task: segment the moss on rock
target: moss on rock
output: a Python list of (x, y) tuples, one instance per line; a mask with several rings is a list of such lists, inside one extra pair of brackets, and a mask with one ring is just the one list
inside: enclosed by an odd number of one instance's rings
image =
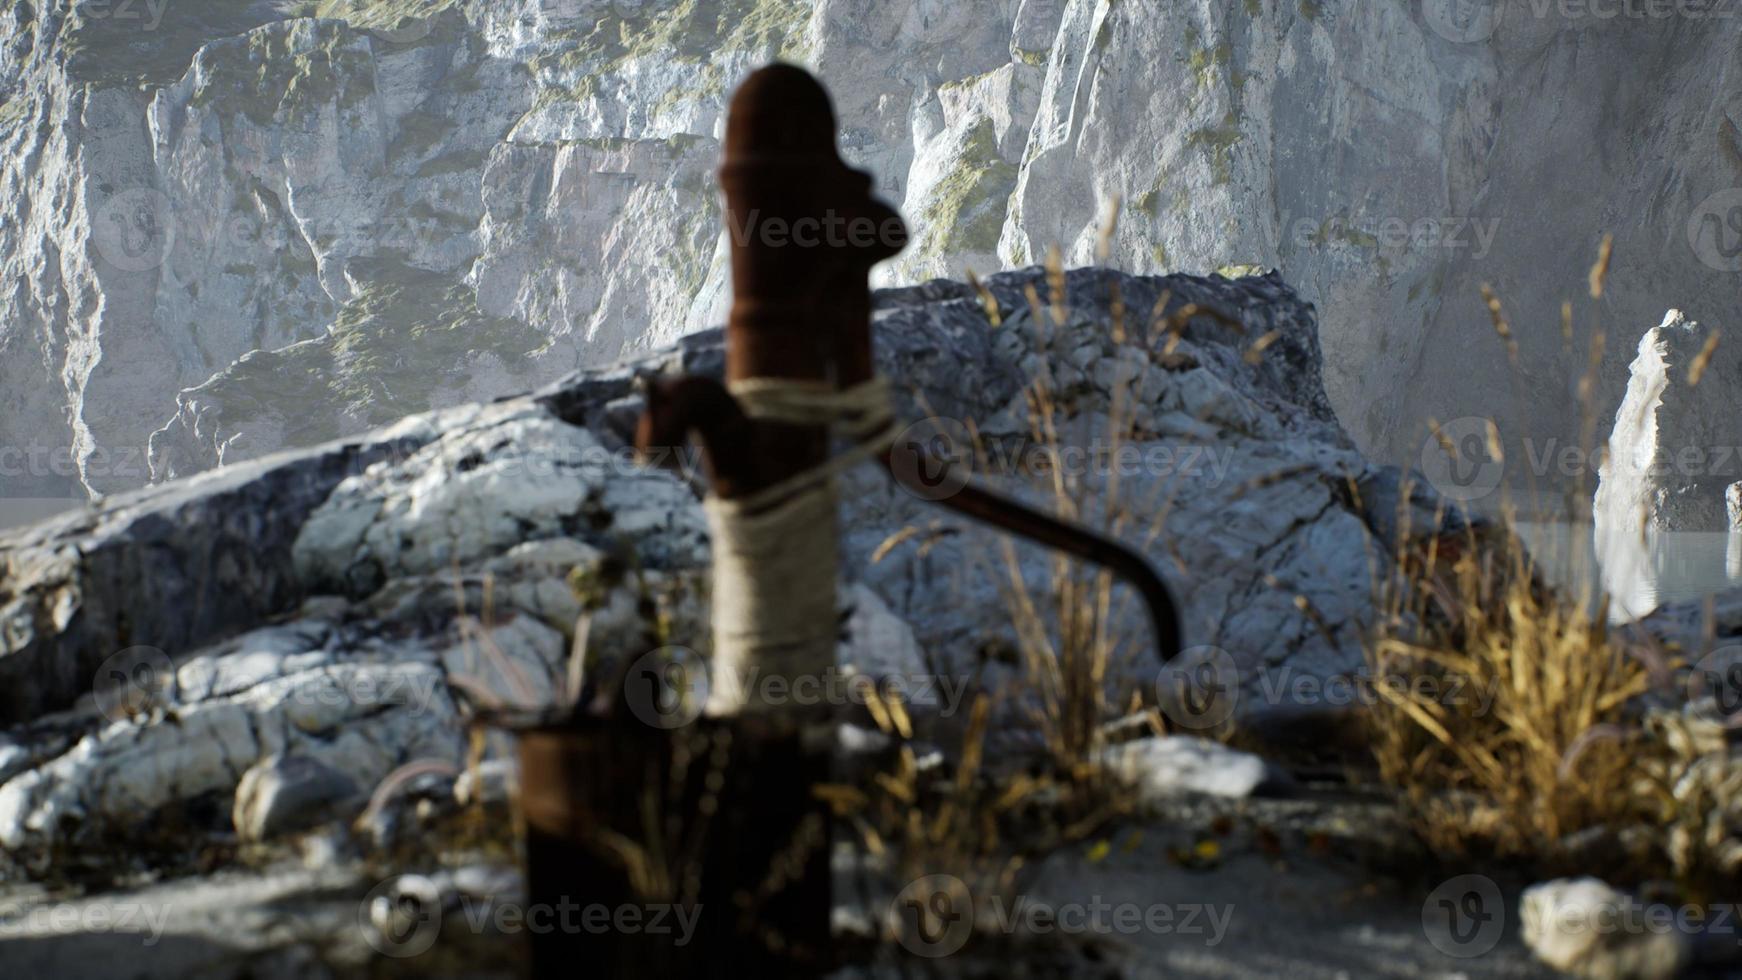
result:
[(970, 134), (953, 171), (932, 187), (924, 215), (925, 250), (940, 253), (996, 253), (1011, 194), (1017, 184), (1018, 168), (999, 156), (992, 122), (984, 119)]

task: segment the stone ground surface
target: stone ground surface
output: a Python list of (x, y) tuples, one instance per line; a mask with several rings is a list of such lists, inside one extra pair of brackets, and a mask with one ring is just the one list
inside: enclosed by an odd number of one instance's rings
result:
[[(1175, 814), (1166, 822), (1133, 824), (1114, 832), (1112, 855), (1091, 860), (1081, 848), (1053, 857), (1025, 893), (1006, 898), (1008, 910), (1104, 903), (1111, 909), (1167, 907), (1169, 923), (1149, 929), (1118, 926), (1109, 911), (1101, 934), (1020, 933), (1022, 956), (1006, 960), (995, 931), (944, 957), (897, 956), (892, 943), (870, 962), (843, 967), (839, 977), (1014, 975), (1018, 976), (1201, 977), (1516, 977), (1552, 976), (1520, 942), (1515, 910), (1506, 919), (1505, 931), (1478, 954), (1448, 955), (1435, 947), (1423, 922), (1423, 907), (1435, 882), (1432, 874), (1399, 880), (1334, 851), (1356, 843), (1345, 836), (1319, 854), (1277, 855), (1259, 848), (1241, 828), (1224, 838)], [(451, 898), (431, 948), (402, 958), (382, 956), (372, 942), (393, 950), (368, 923), (368, 897), (385, 879), (382, 871), (347, 861), (312, 867), (289, 860), (255, 871), (232, 870), (67, 902), (58, 925), (46, 918), (41, 895), (19, 887), (0, 892), (0, 970), (11, 976), (109, 977), (124, 962), (125, 975), (141, 978), (513, 977), (522, 966), (524, 934), (471, 925), (466, 906)], [(1339, 818), (1338, 805), (1245, 801), (1230, 809), (1268, 827), (1333, 825)], [(517, 867), (499, 861), (467, 864), (461, 873), (433, 876), (446, 887), (471, 880), (508, 883), (491, 895), (504, 905), (519, 901)], [(1175, 853), (1205, 839), (1221, 839), (1226, 849), (1211, 866), (1186, 867)], [(871, 909), (850, 902), (836, 908), (837, 921), (857, 922), (890, 914), (880, 901)], [(78, 926), (106, 913), (116, 921), (136, 907), (139, 923), (106, 931)], [(1504, 885), (1504, 909), (1517, 910), (1518, 886)], [(164, 923), (154, 943), (151, 921)], [(475, 908), (493, 908), (480, 893)], [(1218, 806), (1197, 816), (1230, 811)]]

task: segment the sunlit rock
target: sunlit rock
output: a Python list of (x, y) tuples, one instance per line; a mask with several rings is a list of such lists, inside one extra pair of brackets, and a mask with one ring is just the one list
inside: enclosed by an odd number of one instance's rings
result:
[(1742, 414), (1736, 411), (1737, 386), (1742, 383), (1742, 347), (1718, 342), (1718, 331), (1688, 319), (1678, 310), (1670, 310), (1660, 325), (1642, 336), (1630, 372), (1626, 394), (1616, 415), (1594, 503), (1597, 521), (1612, 532), (1626, 533), (1645, 528), (1681, 531), (1721, 531), (1730, 527), (1725, 505), (1729, 488), (1742, 474)]

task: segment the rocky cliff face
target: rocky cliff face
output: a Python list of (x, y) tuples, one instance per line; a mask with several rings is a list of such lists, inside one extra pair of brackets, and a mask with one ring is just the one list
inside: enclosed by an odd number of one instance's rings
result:
[[(1721, 70), (1738, 37), (1736, 20), (1580, 16), (1536, 3), (1023, 0), (951, 5), (922, 0), (353, 0), (6, 5), (0, 20), (9, 42), (0, 53), (0, 271), (11, 286), (0, 298), (0, 446), (9, 449), (0, 489), (7, 497), (117, 491), (552, 378), (717, 322), (726, 266), (712, 177), (724, 99), (736, 77), (776, 56), (812, 66), (836, 93), (846, 155), (870, 169), (917, 230), (915, 245), (886, 271), (892, 282), (1029, 264), (1056, 242), (1073, 264), (1090, 260), (1113, 200), (1123, 203), (1110, 261), (1135, 273), (1253, 263), (1280, 268), (1323, 313), (1326, 390), (1359, 444), (1396, 459), (1420, 453), (1420, 419), (1499, 415), (1507, 441), (1566, 436), (1567, 386), (1581, 355), (1557, 331), (1560, 295), (1576, 292), (1601, 231), (1618, 235), (1609, 291), (1596, 312), (1605, 324), (1643, 324), (1673, 304), (1714, 323), (1736, 319), (1731, 213), (1742, 166), (1736, 127), (1726, 114), (1742, 77)], [(1522, 349), (1523, 385), (1512, 384), (1475, 290), (1486, 280), (1508, 299)], [(1604, 418), (1619, 393), (1624, 358), (1613, 356)]]

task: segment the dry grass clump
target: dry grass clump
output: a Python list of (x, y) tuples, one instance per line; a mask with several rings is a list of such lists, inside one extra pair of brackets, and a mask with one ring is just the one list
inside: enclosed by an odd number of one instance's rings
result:
[(1510, 854), (1541, 853), (1568, 835), (1592, 826), (1633, 824), (1646, 816), (1633, 788), (1641, 769), (1636, 747), (1615, 736), (1629, 726), (1628, 702), (1648, 689), (1648, 671), (1608, 631), (1606, 607), (1591, 608), (1541, 584), (1515, 535), (1507, 535), (1497, 549), (1467, 548), (1445, 568), (1432, 556), (1381, 589), (1379, 620), (1367, 653), (1375, 677), (1432, 678), (1434, 684), (1374, 685), (1380, 696), (1372, 714), (1373, 746), (1382, 779), (1404, 789), (1431, 844), (1455, 852), (1479, 845)]
[[(996, 937), (997, 928), (984, 915), (1000, 901), (1008, 908), (1030, 889), (1043, 859), (1061, 849), (1082, 844), (1131, 813), (1131, 797), (1106, 774), (1083, 767), (1010, 771), (986, 766), (985, 737), (991, 722), (991, 699), (983, 693), (974, 702), (959, 746), (950, 746), (949, 762), (918, 760), (912, 748), (912, 724), (900, 699), (871, 693), (866, 704), (893, 747), (884, 764), (848, 780), (815, 788), (858, 847), (860, 864), (849, 885), (865, 909), (886, 912), (871, 938), (890, 952), (909, 944), (915, 924), (904, 918), (904, 899), (916, 897), (930, 908), (940, 901), (973, 921), (978, 941)], [(882, 892), (897, 890), (893, 900)]]
[[(1060, 552), (1047, 555), (1040, 571), (1022, 560), (1029, 545), (1005, 534), (980, 561), (996, 584), (1012, 627), (1018, 682), (977, 698), (948, 765), (923, 769), (906, 746), (907, 723), (898, 703), (874, 712), (881, 727), (901, 745), (894, 765), (871, 780), (824, 790), (888, 880), (903, 883), (949, 875), (977, 905), (1023, 893), (1040, 859), (1063, 848), (1083, 845), (1133, 814), (1138, 802), (1127, 784), (1096, 761), (1103, 748), (1134, 730), (1118, 720), (1147, 718), (1149, 731), (1164, 728), (1153, 701), (1154, 642), (1128, 591), (1107, 571)], [(1115, 293), (1109, 319), (1086, 322), (1070, 306), (1063, 260), (1055, 248), (1045, 259), (1045, 296), (1032, 286), (1014, 316), (974, 277), (990, 330), (1023, 330), (1025, 347), (1038, 355), (1024, 389), (1027, 429), (1016, 447), (995, 445), (967, 419), (972, 445), (960, 448), (978, 471), (994, 470), (993, 459), (1023, 461), (1021, 470), (999, 474), (1026, 483), (1026, 498), (1059, 517), (1148, 552), (1161, 543), (1178, 480), (1137, 488), (1112, 466), (1102, 479), (1054, 465), (1068, 448), (1093, 444), (1110, 457), (1143, 435), (1138, 373), (1173, 354), (1189, 319), (1217, 314), (1190, 304), (1164, 317), (1170, 297), (1163, 296), (1145, 324), (1142, 311), (1128, 311)], [(1133, 369), (1120, 372), (1109, 387), (1064, 381), (1066, 357), (1086, 342)], [(1014, 729), (1033, 735), (1037, 750), (1019, 763), (1002, 754), (989, 766), (985, 748), (989, 728), (1007, 738)], [(925, 541), (925, 531), (910, 526), (889, 537), (877, 558), (904, 544)]]
[[(991, 554), (970, 555), (997, 586), (1014, 631), (1014, 658), (1022, 673), (1020, 684), (1002, 692), (1001, 706), (1017, 705), (1020, 717), (1012, 722), (1033, 732), (1055, 769), (1066, 774), (1089, 768), (1103, 726), (1141, 702), (1142, 694), (1119, 681), (1119, 666), (1141, 655), (1148, 636), (1130, 636), (1123, 628), (1127, 604), (1110, 573), (1062, 553), (1049, 554), (1041, 577), (1022, 565), (1023, 543), (1002, 535)], [(1135, 417), (1130, 378), (1121, 376), (1105, 403), (1091, 405), (1104, 429), (1085, 433), (1075, 419), (1083, 399), (1099, 393), (1058, 382), (1058, 368), (1079, 340), (1069, 308), (1063, 260), (1055, 247), (1046, 259), (1047, 298), (1032, 286), (1026, 291), (1027, 317), (1013, 316), (971, 272), (991, 330), (1023, 330), (1025, 345), (1039, 355), (1022, 394), (1028, 408), (1026, 438), (996, 445), (978, 429), (976, 420), (964, 420), (971, 445), (956, 447), (955, 465), (983, 472), (996, 469), (991, 460), (1021, 465), (1018, 473), (1000, 473), (1026, 480), (1042, 508), (1112, 538), (1124, 538), (1134, 525), (1133, 514), (1152, 514), (1143, 545), (1151, 543), (1160, 532), (1166, 509), (1153, 501), (1128, 501), (1115, 471), (1104, 485), (1086, 486), (1084, 476), (1054, 465), (1063, 447), (1096, 439), (1113, 452), (1129, 438)], [(1092, 325), (1107, 335), (1094, 339), (1122, 348), (1129, 342), (1123, 308), (1114, 296), (1114, 323)], [(909, 526), (892, 535), (877, 551), (878, 561), (903, 544), (917, 541), (923, 555), (925, 531)]]
[[(1142, 699), (1139, 692), (1117, 688), (1114, 668), (1136, 654), (1133, 647), (1146, 639), (1123, 631), (1125, 607), (1117, 598), (1113, 575), (1059, 552), (1048, 557), (1046, 578), (1036, 586), (1027, 580), (1015, 541), (1005, 535), (998, 543), (1003, 575), (1000, 590), (1014, 626), (1025, 677), (1037, 699), (1034, 719), (1055, 762), (1066, 770), (1086, 765), (1099, 747), (1101, 727)], [(1116, 539), (1130, 528), (1134, 514), (1114, 468), (1093, 513), (1084, 508), (1085, 489), (1080, 476), (1055, 467), (1030, 474), (1057, 517), (1087, 523), (1097, 532)], [(1026, 393), (1030, 443), (1044, 450), (1036, 459), (1057, 459), (1059, 450), (1070, 442), (1066, 410), (1049, 369), (1030, 378)], [(1046, 260), (1049, 300), (1045, 305), (1031, 288), (1027, 297), (1032, 324), (1041, 332), (1043, 364), (1067, 352), (1051, 345), (1069, 323), (1064, 268), (1057, 249), (1052, 249)], [(1136, 416), (1130, 379), (1122, 375), (1109, 394), (1102, 438), (1115, 452), (1129, 437)], [(1114, 296), (1111, 336), (1116, 344), (1127, 338), (1124, 308)], [(1160, 532), (1165, 513), (1146, 528), (1145, 545)], [(997, 306), (987, 293), (989, 308)]]
[(1488, 855), (1525, 859), (1551, 870), (1600, 874), (1623, 880), (1671, 876), (1696, 895), (1742, 884), (1742, 762), (1732, 755), (1725, 720), (1695, 709), (1669, 708), (1653, 702), (1677, 698), (1672, 678), (1684, 664), (1619, 636), (1608, 624), (1606, 602), (1591, 606), (1541, 584), (1515, 536), (1498, 553), (1468, 551), (1445, 568), (1392, 583), (1367, 653), (1375, 676), (1433, 678), (1435, 684), (1404, 687), (1381, 684), (1369, 720), (1380, 779), (1401, 789), (1417, 830), (1434, 850), (1451, 856)]
[[(1370, 725), (1380, 777), (1402, 790), (1424, 839), (1448, 854), (1490, 853), (1624, 879), (1673, 875), (1694, 894), (1742, 882), (1742, 761), (1731, 755), (1725, 720), (1695, 707), (1683, 708), (1678, 677), (1686, 666), (1650, 638), (1622, 638), (1609, 624), (1607, 595), (1588, 602), (1546, 584), (1521, 542), (1515, 510), (1504, 508), (1497, 533), (1478, 546), (1475, 533), (1442, 554), (1398, 554), (1393, 578), (1380, 584), (1367, 656), (1376, 677), (1432, 678), (1436, 683), (1405, 688), (1380, 683)], [(1588, 459), (1594, 433), (1594, 394), (1604, 335), (1596, 330), (1578, 389)], [(1517, 348), (1495, 295), (1485, 288), (1484, 298), (1510, 361), (1517, 366)], [(1588, 488), (1582, 477), (1569, 490), (1569, 515), (1590, 516)], [(1591, 274), (1591, 296), (1600, 297), (1610, 255), (1607, 239)], [(1571, 304), (1563, 307), (1562, 334), (1571, 349)], [(1589, 570), (1592, 556), (1575, 553), (1570, 564)]]
[(1644, 739), (1657, 750), (1648, 756), (1650, 779), (1645, 788), (1654, 818), (1655, 838), (1677, 877), (1710, 892), (1734, 892), (1742, 882), (1742, 763), (1729, 751), (1729, 725), (1715, 718), (1691, 714), (1657, 714), (1647, 720)]

